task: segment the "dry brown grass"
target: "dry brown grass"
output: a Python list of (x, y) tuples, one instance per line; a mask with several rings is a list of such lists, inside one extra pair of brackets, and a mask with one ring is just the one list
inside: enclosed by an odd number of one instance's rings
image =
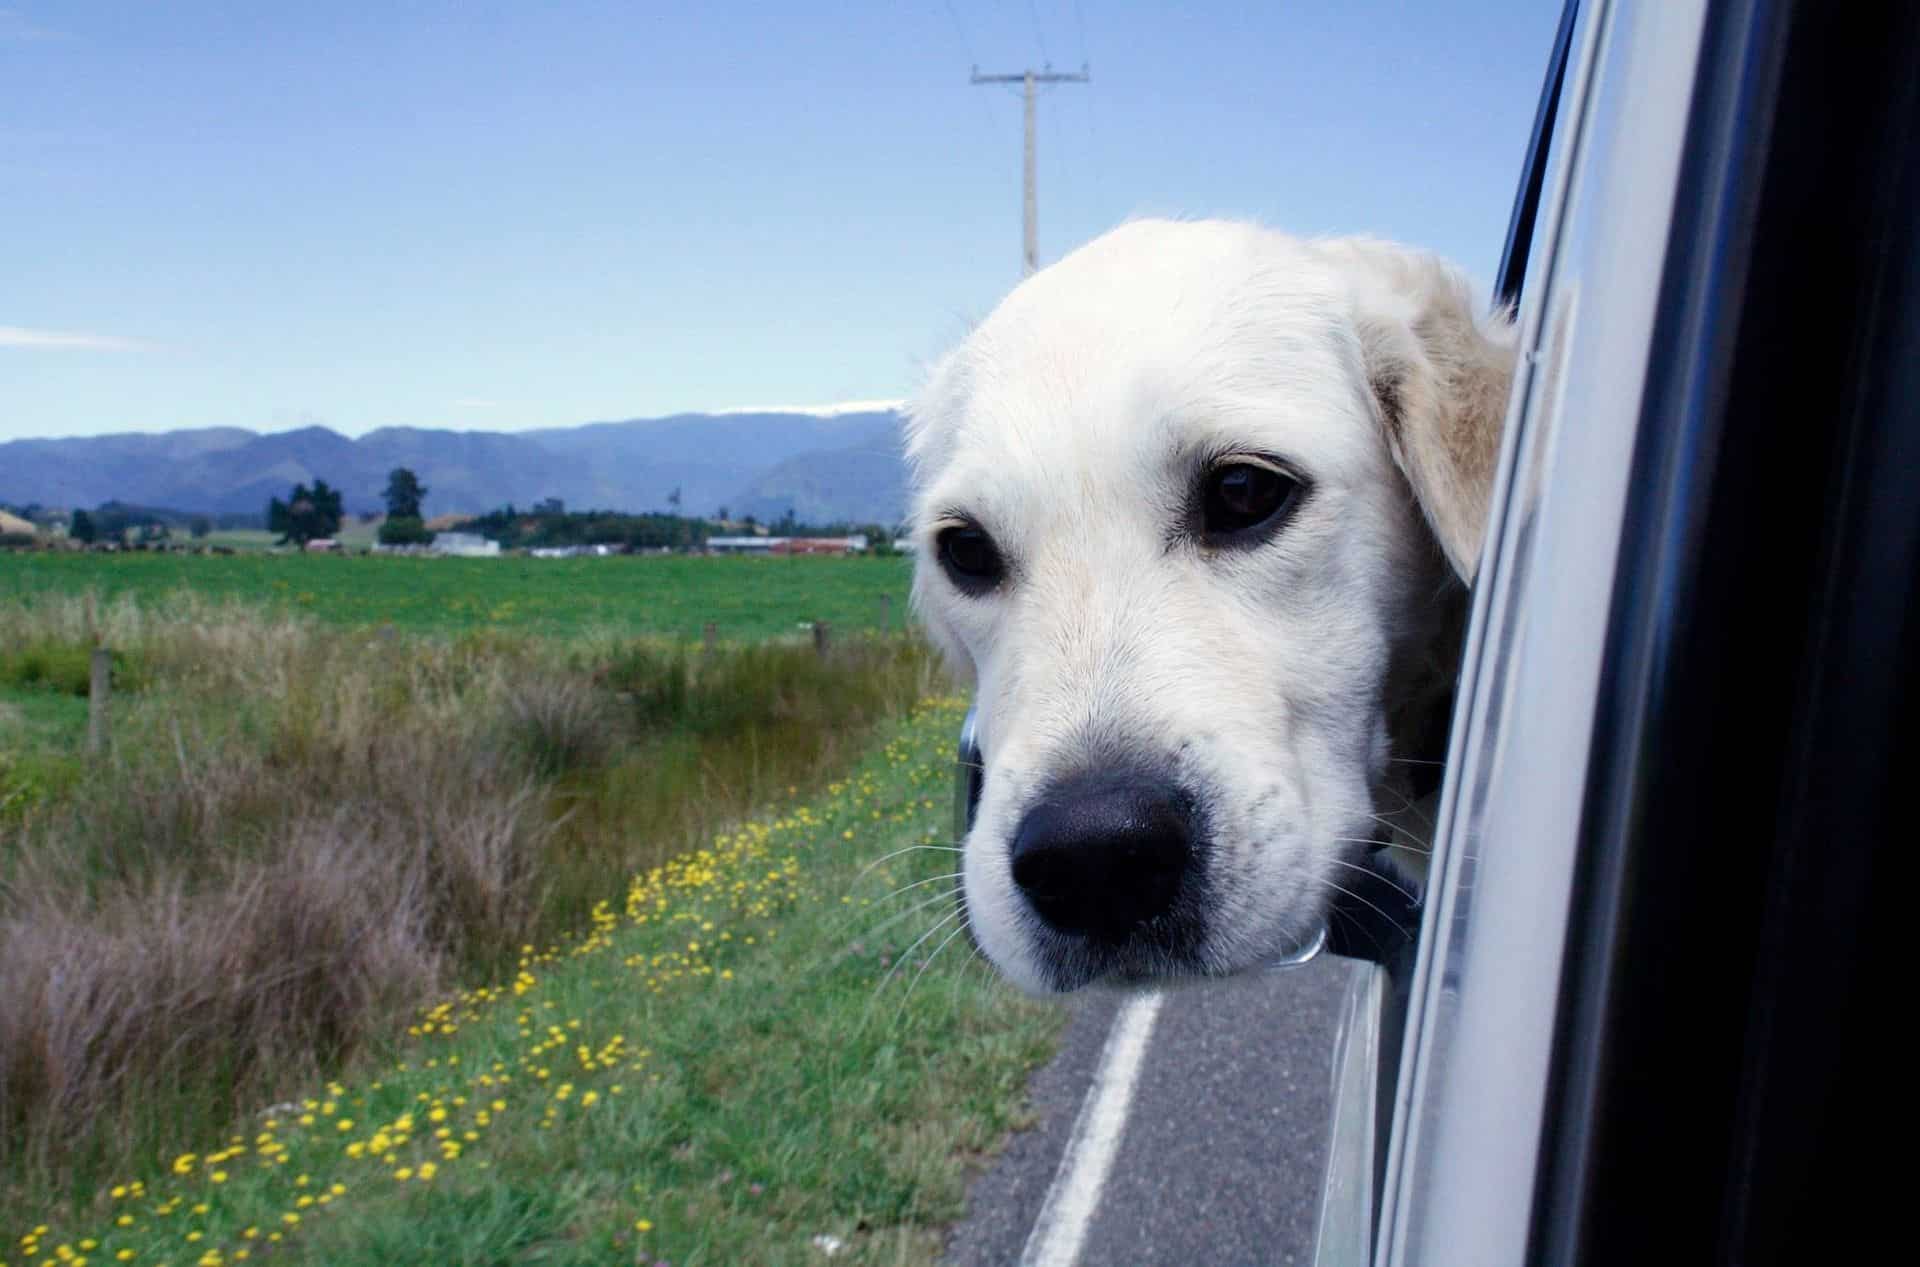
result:
[[(71, 791), (0, 831), (0, 1166), (48, 1178), (100, 1172), (196, 1127), (203, 1137), (401, 1030), (404, 1016), (455, 981), (492, 973), (526, 941), (553, 937), (637, 869), (703, 840), (755, 804), (821, 777), (876, 723), (924, 694), (933, 671), (922, 647), (899, 639), (849, 645), (824, 662), (803, 647), (735, 648), (707, 657), (600, 636), (563, 646), (495, 635), (431, 640), (333, 629), (248, 608), (183, 600), (162, 609), (119, 604), (96, 611), (93, 626), (139, 668), (141, 689), (119, 698), (113, 756), (85, 770)], [(24, 636), (49, 646), (83, 646), (90, 628), (83, 603), (58, 600), (5, 613)]]

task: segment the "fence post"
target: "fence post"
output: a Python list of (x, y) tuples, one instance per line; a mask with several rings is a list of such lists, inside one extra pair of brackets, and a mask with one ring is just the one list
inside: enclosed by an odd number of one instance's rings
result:
[(704, 624), (702, 638), (704, 651), (708, 653), (713, 652), (717, 644), (717, 627), (715, 622), (708, 621)]
[(112, 659), (110, 650), (96, 646), (91, 653), (89, 693), (89, 721), (87, 747), (89, 753), (97, 755), (105, 751), (109, 740), (109, 714)]
[(825, 622), (816, 620), (813, 624), (813, 638), (815, 651), (819, 656), (824, 657), (829, 653), (830, 645), (830, 626)]
[(883, 632), (891, 630), (891, 616), (892, 599), (890, 594), (881, 594), (880, 599), (881, 616), (880, 625)]

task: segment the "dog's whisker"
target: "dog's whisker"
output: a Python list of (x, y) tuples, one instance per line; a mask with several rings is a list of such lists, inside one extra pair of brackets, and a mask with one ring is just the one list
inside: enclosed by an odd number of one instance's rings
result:
[(943, 917), (926, 930), (897, 957), (874, 988), (869, 1001), (869, 1008), (900, 968), (912, 955), (913, 951), (948, 924), (957, 918), (964, 920), (965, 910), (961, 907)]
[[(1382, 825), (1392, 829), (1386, 839), (1376, 837), (1368, 838), (1336, 836), (1328, 838), (1336, 842), (1361, 844), (1371, 846), (1376, 849), (1401, 849), (1426, 856), (1432, 852), (1431, 847), (1419, 837), (1382, 819)], [(1408, 839), (1414, 844), (1405, 844)]]
[(871, 871), (889, 861), (919, 850), (944, 851), (960, 853), (965, 851), (958, 846), (927, 844), (910, 845), (872, 860), (858, 871), (849, 883), (850, 888)]
[[(1382, 825), (1388, 828), (1394, 835), (1404, 837), (1415, 842), (1414, 852), (1431, 853), (1431, 842), (1388, 817), (1372, 812), (1371, 817)], [(1398, 842), (1390, 841), (1384, 842), (1374, 842), (1394, 845)], [(1432, 824), (1428, 824), (1429, 830)]]
[(964, 873), (957, 871), (928, 877), (906, 884), (875, 900), (876, 904), (888, 902), (901, 895), (929, 884), (958, 879)]
[(1392, 925), (1404, 936), (1412, 940), (1413, 934), (1384, 910), (1361, 895), (1331, 880), (1321, 881), (1335, 891), (1364, 905), (1375, 912)]
[(1409, 845), (1399, 841), (1374, 838), (1342, 837), (1331, 837), (1330, 840), (1340, 843), (1351, 843), (1370, 846), (1372, 851), (1385, 850), (1400, 850), (1422, 856), (1428, 856), (1433, 851), (1417, 844)]
[(1402, 758), (1388, 758), (1390, 763), (1430, 766), (1443, 766), (1447, 763), (1441, 760)]
[(1330, 918), (1343, 919), (1372, 943), (1376, 951), (1385, 954), (1385, 948), (1374, 931), (1352, 914), (1335, 906), (1328, 907)]
[(925, 898), (904, 910), (895, 913), (860, 934), (860, 940), (876, 937), (889, 928), (917, 914), (946, 902), (964, 901), (957, 893), (940, 892)]
[[(1418, 896), (1395, 882), (1384, 874), (1356, 864), (1337, 859), (1329, 859), (1337, 865), (1343, 866), (1382, 881), (1406, 898), (1411, 902), (1418, 903)], [(1349, 895), (1358, 897), (1357, 893)]]
[(953, 939), (965, 931), (966, 926), (964, 919), (949, 933), (923, 961), (918, 971), (909, 985), (896, 1011), (893, 1026), (898, 1026), (915, 989), (928, 970)]
[(1431, 830), (1434, 824), (1414, 800), (1396, 789), (1388, 787), (1381, 790), (1389, 792), (1400, 799), (1402, 803), (1401, 810), (1395, 812), (1409, 812), (1416, 816), (1424, 826)]

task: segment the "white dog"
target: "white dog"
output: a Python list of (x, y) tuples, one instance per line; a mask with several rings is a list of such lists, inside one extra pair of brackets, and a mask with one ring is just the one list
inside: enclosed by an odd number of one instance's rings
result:
[(1505, 314), (1478, 320), (1464, 278), (1435, 257), (1369, 239), (1305, 241), (1244, 223), (1138, 221), (1117, 229), (1022, 283), (935, 371), (908, 410), (907, 448), (915, 479), (916, 604), (933, 636), (976, 688), (985, 776), (977, 818), (965, 842), (962, 887), (973, 937), (1005, 975), (1032, 992), (1229, 973), (1272, 959), (1316, 929), (1345, 868), (1381, 835), (1379, 812), (1398, 808), (1396, 783), (1450, 684), (1465, 589), (1478, 554), (1512, 367), (1512, 333)]

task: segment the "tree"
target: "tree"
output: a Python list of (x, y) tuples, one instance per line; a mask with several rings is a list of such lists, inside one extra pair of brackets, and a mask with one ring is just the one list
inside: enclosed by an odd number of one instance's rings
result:
[(268, 511), (268, 529), (280, 534), (280, 544), (290, 543), (304, 546), (308, 541), (331, 537), (338, 532), (343, 517), (341, 492), (329, 487), (324, 480), (316, 479), (311, 489), (302, 484), (296, 485), (286, 503), (277, 498), (270, 499)]
[(84, 509), (78, 509), (73, 512), (68, 534), (74, 539), (90, 545), (97, 539), (97, 529), (92, 515)]
[(422, 513), (421, 507), (428, 491), (409, 468), (394, 468), (390, 473), (384, 496), (389, 517), (419, 519)]
[(669, 505), (673, 510), (676, 515), (682, 504), (682, 489), (677, 485), (668, 496), (667, 501)]
[(390, 546), (431, 544), (436, 534), (426, 529), (422, 520), (417, 516), (389, 516), (382, 524), (378, 531), (378, 539), (381, 544)]
[(207, 515), (194, 515), (189, 522), (189, 530), (192, 537), (196, 539), (203, 539), (209, 535), (212, 530), (212, 521)]

